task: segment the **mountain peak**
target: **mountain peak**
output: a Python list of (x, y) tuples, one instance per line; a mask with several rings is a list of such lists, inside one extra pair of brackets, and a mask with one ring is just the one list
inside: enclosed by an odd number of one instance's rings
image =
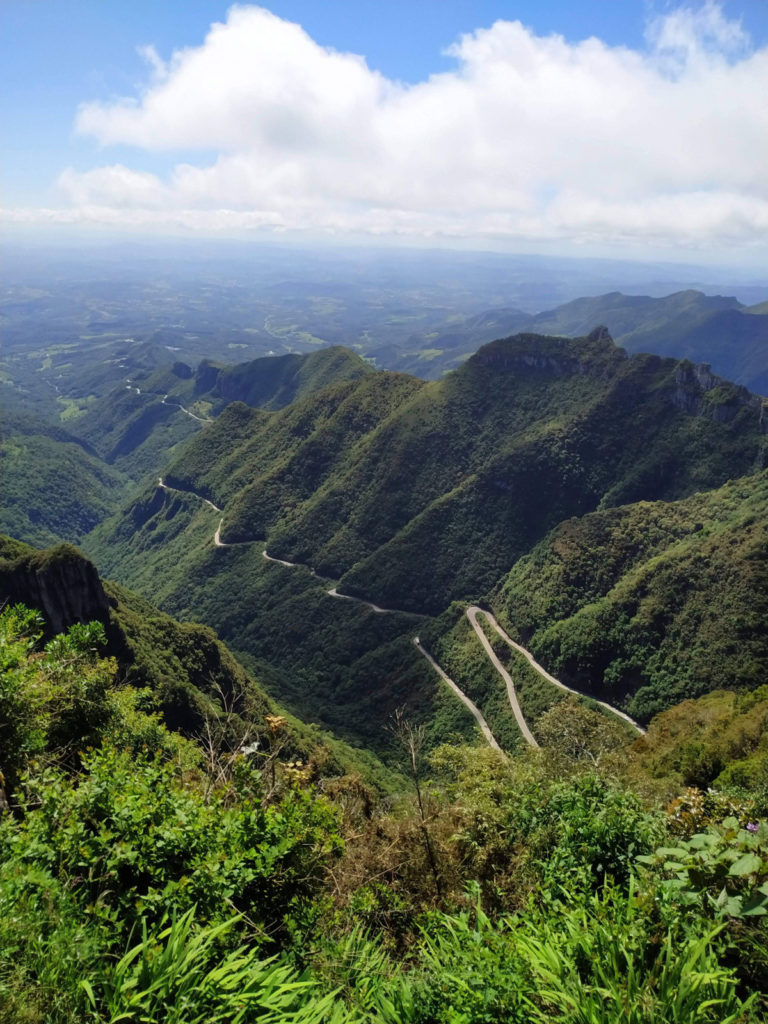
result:
[(614, 344), (613, 339), (607, 327), (603, 325), (598, 325), (591, 331), (587, 337), (590, 342), (607, 342)]
[(499, 339), (481, 347), (467, 362), (467, 366), (480, 364), (527, 373), (531, 372), (559, 376), (576, 374), (603, 375), (616, 369), (617, 363), (626, 359), (627, 353), (615, 344), (607, 328), (601, 325), (597, 327), (587, 336), (578, 338), (556, 337), (531, 333), (521, 333), (507, 338)]

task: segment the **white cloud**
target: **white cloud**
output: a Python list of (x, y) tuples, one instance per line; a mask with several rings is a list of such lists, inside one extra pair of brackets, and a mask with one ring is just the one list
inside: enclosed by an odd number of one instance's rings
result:
[(148, 173), (134, 171), (122, 165), (113, 165), (93, 169), (82, 174), (68, 168), (61, 173), (58, 180), (59, 187), (73, 205), (78, 206), (98, 204), (108, 206), (114, 203), (123, 208), (139, 208), (158, 209), (172, 203), (174, 198), (171, 190), (164, 186), (156, 176)]
[(457, 68), (412, 86), (393, 82), (368, 68), (363, 58), (318, 46), (301, 28), (257, 7), (232, 7), (225, 23), (213, 25), (202, 46), (175, 52), (167, 63), (147, 47), (152, 78), (141, 96), (110, 104), (88, 103), (78, 111), (77, 130), (104, 145), (127, 144), (149, 151), (186, 151), (187, 162), (177, 164), (165, 180), (121, 165), (99, 167), (85, 173), (66, 170), (58, 180), (64, 195), (85, 220), (104, 215), (112, 223), (187, 225), (202, 230), (261, 228), (467, 238), (498, 237), (517, 243), (543, 240), (711, 247), (762, 245), (768, 226), (764, 155), (768, 117), (762, 91), (768, 69), (768, 50), (754, 51), (739, 25), (726, 19), (717, 3), (708, 2), (697, 8), (681, 8), (649, 24), (647, 51), (608, 46), (595, 37), (574, 45), (559, 36), (538, 37), (518, 22), (500, 22), (461, 37), (451, 49)]
[(653, 18), (647, 27), (646, 37), (659, 53), (678, 54), (682, 62), (697, 58), (703, 53), (718, 54), (743, 53), (749, 49), (749, 38), (737, 21), (727, 19), (718, 3), (708, 0), (700, 8), (680, 7), (666, 16)]

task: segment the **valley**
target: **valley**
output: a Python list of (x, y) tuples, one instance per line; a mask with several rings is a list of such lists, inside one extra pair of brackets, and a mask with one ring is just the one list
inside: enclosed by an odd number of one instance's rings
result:
[(768, 1000), (768, 195), (766, 185), (768, 22), (749, 0), (434, 3), (283, 0), (279, 2), (0, 3), (3, 148), (0, 322), (0, 1024), (767, 1024)]
[[(97, 908), (55, 910), (65, 922), (96, 918), (99, 949), (130, 941), (109, 915), (133, 919), (128, 892), (148, 923), (146, 897), (201, 917), (184, 926), (206, 936), (221, 902), (250, 916), (237, 932), (255, 949), (277, 950), (288, 972), (298, 948), (322, 981), (317, 1005), (330, 1006), (328, 943), (357, 943), (352, 956), (416, 957), (422, 971), (438, 931), (486, 921), (469, 941), (499, 944), (508, 985), (510, 956), (536, 971), (523, 937), (512, 953), (503, 930), (563, 928), (562, 891), (581, 913), (596, 884), (667, 892), (660, 843), (723, 842), (731, 862), (763, 847), (745, 828), (764, 809), (768, 654), (768, 416), (758, 364), (765, 311), (692, 290), (655, 298), (613, 292), (530, 313), (466, 295), (426, 312), (374, 289), (353, 348), (322, 327), (323, 318), (348, 315), (321, 290), (306, 318), (262, 305), (254, 328), (207, 333), (161, 325), (126, 336), (105, 321), (42, 353), (12, 331), (2, 382), (3, 528), (18, 540), (0, 540), (0, 585), (9, 599), (43, 611), (45, 624), (12, 604), (0, 614), (5, 666), (0, 694), (0, 846), (11, 835), (30, 863), (41, 864), (24, 818), (2, 822), (2, 806), (26, 791), (25, 771), (60, 803), (109, 796), (86, 820), (102, 821), (97, 848), (82, 839), (76, 858), (134, 858), (140, 872), (121, 862)], [(339, 1021), (434, 1021), (384, 985), (374, 1014), (366, 988), (346, 981)], [(52, 823), (58, 882), (46, 875), (46, 892), (82, 894), (66, 840)], [(732, 887), (731, 912), (765, 906), (762, 873)], [(10, 879), (21, 863), (8, 846), (0, 896), (19, 906)], [(253, 299), (244, 290), (219, 307), (222, 325)], [(135, 835), (120, 821), (125, 794), (143, 824)], [(727, 813), (744, 827), (711, 841)], [(470, 962), (463, 941), (447, 955), (463, 971)], [(597, 910), (613, 938), (620, 927), (605, 903)], [(39, 753), (63, 775), (35, 777)], [(666, 928), (679, 929), (685, 915), (671, 902)], [(753, 978), (750, 957), (738, 954), (738, 977)], [(442, 959), (428, 984), (446, 991)], [(660, 942), (657, 925), (645, 915), (642, 934)], [(406, 965), (397, 993), (419, 983)], [(157, 829), (174, 836), (167, 859)], [(716, 373), (719, 359), (739, 381)]]
[[(566, 630), (585, 631), (584, 614), (551, 626), (551, 634), (531, 628), (532, 600), (511, 610), (505, 572), (522, 573), (538, 544), (590, 516), (636, 516), (638, 531), (657, 514), (684, 533), (686, 517), (698, 515), (697, 533), (684, 542), (691, 550), (713, 546), (705, 520), (721, 504), (745, 516), (763, 500), (765, 473), (747, 476), (742, 489), (754, 491), (746, 506), (716, 498), (718, 484), (735, 473), (754, 473), (766, 450), (759, 398), (684, 363), (623, 355), (605, 332), (572, 342), (524, 335), (486, 346), (457, 374), (434, 383), (363, 367), (337, 349), (302, 357), (313, 385), (294, 401), (264, 411), (235, 400), (190, 440), (183, 455), (121, 513), (97, 528), (84, 544), (105, 573), (151, 595), (174, 614), (208, 621), (293, 712), (386, 754), (388, 718), (401, 703), (427, 727), (433, 744), (447, 736), (434, 681), (412, 645), (414, 614), (444, 631), (451, 601), (465, 607), (486, 594), (512, 645), (532, 637), (534, 658), (563, 679), (561, 693), (578, 691), (636, 721), (668, 705), (663, 653), (674, 641), (643, 626), (644, 655), (617, 653), (632, 641), (639, 619), (624, 611), (612, 620), (617, 654), (601, 663), (599, 628), (574, 662)], [(740, 650), (729, 659), (706, 647), (707, 671), (686, 687), (678, 669), (674, 687), (680, 698), (724, 685), (750, 685), (750, 665), (764, 659), (757, 612), (750, 611)], [(513, 749), (531, 728), (485, 684), (481, 702), (424, 642), (441, 667)], [(701, 622), (700, 590), (688, 584), (684, 615)], [(270, 362), (258, 360), (240, 372), (242, 386), (259, 379)], [(641, 565), (658, 550), (630, 534)], [(759, 575), (740, 592), (762, 593), (765, 585)], [(709, 486), (713, 497), (685, 498)], [(371, 674), (392, 682), (371, 687)], [(285, 388), (282, 369), (272, 389)], [(759, 515), (752, 530), (759, 550)], [(336, 615), (324, 605), (335, 596)], [(328, 371), (342, 376), (327, 384)]]
[[(466, 611), (467, 617), (493, 666), (505, 682), (509, 703), (523, 739), (531, 748), (539, 746), (526, 723), (515, 693), (514, 683), (506, 668), (500, 662), (478, 622), (478, 615), (482, 615), (507, 644), (523, 655), (538, 674), (549, 683), (561, 690), (579, 698), (585, 696), (560, 682), (544, 670), (526, 649), (511, 639), (500, 627), (491, 613), (471, 605)], [(474, 703), (443, 670), (415, 636), (412, 642), (461, 701), (465, 704), (476, 720), (484, 737), (493, 750), (501, 750), (481, 712)], [(403, 615), (415, 618), (417, 614), (389, 608), (382, 608), (364, 599), (341, 593), (335, 586), (325, 591), (328, 596), (360, 604), (377, 614)], [(308, 566), (274, 557), (268, 554), (266, 548), (262, 548), (261, 554), (265, 560), (287, 568), (309, 570), (311, 577), (318, 578), (315, 570)], [(626, 714), (603, 701), (591, 702), (627, 722), (640, 734), (644, 734), (644, 730)], [(213, 545), (220, 548), (234, 546), (220, 540), (223, 517), (216, 528), (213, 538)], [(190, 492), (179, 492), (191, 494), (218, 513), (223, 510), (201, 495)], [(162, 477), (158, 479), (158, 487), (169, 492), (176, 490), (164, 483)], [(240, 545), (255, 544), (262, 545), (257, 541), (240, 541), (235, 543)], [(325, 577), (324, 582), (333, 582)]]

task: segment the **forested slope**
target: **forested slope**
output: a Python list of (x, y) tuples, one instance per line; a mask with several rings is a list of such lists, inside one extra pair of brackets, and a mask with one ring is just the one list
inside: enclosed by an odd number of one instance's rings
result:
[[(166, 490), (154, 485), (87, 539), (87, 548), (104, 571), (157, 600), (168, 611), (210, 623), (292, 708), (380, 751), (389, 748), (383, 725), (401, 703), (430, 730), (430, 741), (473, 733), (472, 717), (453, 705), (411, 643), (421, 620), (401, 614), (386, 616), (328, 597), (333, 586), (386, 607), (435, 616), (455, 599), (476, 600), (493, 591), (493, 604), (511, 632), (524, 637), (551, 672), (647, 721), (652, 712), (717, 687), (755, 687), (766, 656), (756, 617), (765, 595), (761, 548), (764, 436), (762, 400), (690, 364), (646, 356), (628, 358), (601, 330), (578, 341), (524, 336), (492, 343), (445, 381), (427, 383), (400, 374), (372, 373), (331, 386), (273, 413), (234, 403), (194, 438), (165, 472)], [(587, 531), (583, 545), (597, 578), (578, 562), (584, 593), (556, 577), (545, 563), (540, 587), (534, 577), (550, 539), (569, 529)], [(704, 594), (717, 586), (724, 615), (706, 626)], [(279, 567), (262, 556), (267, 552), (301, 567)], [(746, 479), (710, 496), (736, 474)], [(642, 586), (652, 600), (630, 590)]]
[(138, 595), (114, 583), (100, 580), (93, 565), (69, 544), (42, 551), (0, 535), (0, 585), (7, 601), (20, 602), (42, 612), (48, 636), (78, 623), (100, 622), (104, 629), (104, 653), (114, 658), (127, 704), (158, 715), (169, 729), (200, 741), (214, 742), (230, 753), (242, 745), (255, 743), (263, 750), (269, 748), (269, 716), (282, 717), (281, 750), (286, 757), (298, 757), (318, 775), (329, 777), (360, 770), (372, 783), (384, 787), (391, 784), (391, 777), (377, 760), (362, 751), (354, 751), (327, 734), (286, 714), (234, 657), (209, 626), (194, 622), (179, 622)]
[(429, 385), (399, 375), (371, 375), (352, 385), (338, 385), (269, 417), (233, 410), (189, 445), (167, 473), (172, 482), (226, 504), (222, 538), (233, 542), (267, 537), (271, 552), (339, 578), (349, 593), (364, 594), (381, 604), (437, 612), (453, 598), (479, 596), (558, 522), (596, 509), (635, 501), (678, 498), (754, 470), (764, 446), (760, 399), (689, 364), (645, 356), (629, 358), (599, 331), (588, 339), (572, 340), (521, 336), (485, 346), (457, 372)]
[(132, 486), (127, 476), (99, 459), (95, 451), (63, 426), (15, 413), (6, 409), (3, 416), (0, 455), (2, 462), (2, 502), (0, 506), (0, 528), (30, 543), (45, 546), (63, 540), (78, 541), (108, 515), (116, 510), (130, 497)]
[(768, 647), (765, 624), (768, 619), (768, 471), (674, 502), (641, 502), (565, 521), (514, 566), (491, 597), (501, 618), (557, 676), (608, 701), (626, 701), (630, 713), (644, 720), (672, 703), (718, 688), (751, 689), (765, 681)]

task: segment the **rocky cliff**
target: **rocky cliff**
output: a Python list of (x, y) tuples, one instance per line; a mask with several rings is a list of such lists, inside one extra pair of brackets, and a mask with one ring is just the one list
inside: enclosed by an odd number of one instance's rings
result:
[(101, 621), (107, 624), (109, 617), (109, 603), (94, 565), (71, 545), (61, 544), (42, 553), (3, 536), (0, 540), (0, 592), (3, 602), (22, 603), (40, 610), (46, 617), (46, 632), (52, 635), (60, 632), (77, 622)]

